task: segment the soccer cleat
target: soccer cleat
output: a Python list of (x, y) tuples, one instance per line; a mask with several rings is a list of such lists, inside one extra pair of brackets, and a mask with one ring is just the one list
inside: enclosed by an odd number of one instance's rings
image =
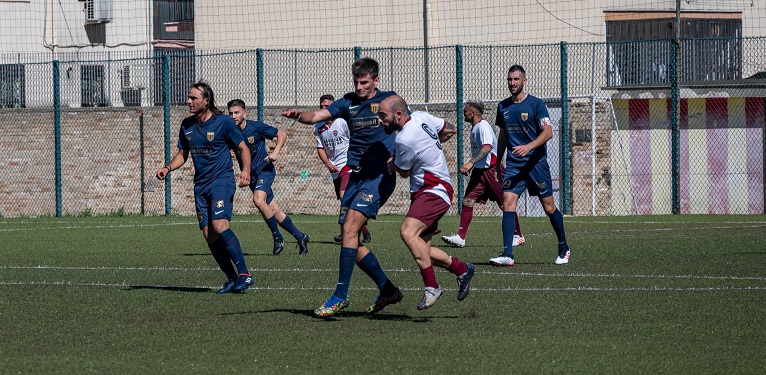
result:
[(344, 300), (341, 300), (335, 296), (331, 296), (330, 299), (321, 306), (314, 311), (314, 314), (319, 317), (330, 317), (332, 316), (341, 310), (346, 308), (350, 305), (348, 299)]
[(459, 301), (464, 300), (468, 295), (470, 291), (470, 283), (475, 271), (475, 266), (471, 263), (466, 263), (468, 270), (463, 274), (457, 277), (458, 289), (457, 297)]
[(274, 239), (273, 254), (273, 255), (277, 255), (281, 253), (283, 251), (284, 247), (284, 239), (280, 238), (281, 239)]
[(340, 234), (334, 237), (334, 239), (335, 243), (340, 244), (341, 244), (342, 240), (342, 235)]
[(455, 247), (461, 247), (461, 248), (465, 246), (465, 240), (458, 235), (458, 234), (453, 233), (449, 236), (442, 236), (442, 240), (448, 244)]
[(252, 276), (248, 274), (249, 275), (239, 275), (235, 284), (232, 291), (234, 293), (240, 293), (246, 290), (251, 285), (253, 285), (254, 281), (253, 277)]
[(441, 287), (436, 288), (430, 287), (425, 287), (423, 294), (423, 298), (419, 304), (417, 305), (417, 309), (422, 311), (430, 307), (442, 296), (443, 290)]
[(569, 261), (570, 256), (570, 252), (571, 251), (567, 250), (565, 252), (559, 251), (559, 254), (554, 263), (557, 265), (563, 265), (568, 263)]
[(304, 255), (308, 253), (308, 248), (309, 236), (306, 234), (304, 234), (304, 237), (300, 240), (298, 242), (299, 253), (300, 255)]
[(220, 289), (215, 292), (217, 294), (226, 294), (231, 293), (235, 285), (235, 281), (233, 280), (227, 280), (223, 285), (221, 289)]
[(525, 242), (525, 238), (522, 236), (524, 235), (514, 235), (513, 242), (513, 246), (515, 247), (523, 245)]
[(366, 312), (369, 314), (375, 313), (380, 311), (384, 308), (389, 305), (398, 303), (403, 299), (403, 295), (400, 289), (396, 288), (394, 292), (384, 296), (382, 295), (377, 295), (375, 301), (372, 305), (367, 308)]
[(498, 257), (497, 257), (489, 259), (489, 263), (493, 266), (502, 267), (509, 267), (514, 266), (515, 262), (513, 258), (504, 254), (502, 254)]
[(363, 237), (361, 242), (364, 243), (370, 243), (371, 241), (371, 236), (369, 232), (364, 233), (363, 231)]

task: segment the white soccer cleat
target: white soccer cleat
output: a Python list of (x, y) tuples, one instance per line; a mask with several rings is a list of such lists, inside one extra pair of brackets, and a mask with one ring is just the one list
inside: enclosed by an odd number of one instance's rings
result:
[(453, 233), (449, 236), (442, 236), (442, 240), (448, 244), (455, 247), (461, 247), (461, 248), (465, 246), (465, 240), (458, 235), (458, 234)]
[(513, 246), (515, 247), (523, 245), (525, 242), (525, 238), (522, 236), (524, 235), (514, 235), (513, 242)]
[(434, 305), (437, 300), (441, 297), (443, 290), (441, 287), (437, 288), (429, 287), (425, 287), (423, 294), (423, 298), (421, 302), (417, 306), (417, 310), (424, 310)]
[(570, 256), (570, 252), (568, 249), (564, 255), (565, 256), (561, 256), (561, 253), (555, 260), (555, 264), (558, 265), (563, 265), (568, 263), (569, 261)]
[(493, 266), (502, 267), (509, 267), (514, 266), (515, 263), (514, 258), (505, 255), (501, 255), (501, 256), (489, 259), (489, 263)]

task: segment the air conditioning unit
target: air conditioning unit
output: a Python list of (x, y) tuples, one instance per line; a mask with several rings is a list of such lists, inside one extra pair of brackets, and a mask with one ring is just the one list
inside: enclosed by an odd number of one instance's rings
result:
[(112, 0), (85, 0), (84, 8), (86, 23), (107, 23), (112, 21)]

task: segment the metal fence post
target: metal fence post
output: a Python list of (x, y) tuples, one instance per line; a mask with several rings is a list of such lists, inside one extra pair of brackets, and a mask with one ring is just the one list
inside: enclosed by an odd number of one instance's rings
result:
[[(163, 97), (164, 120), (165, 166), (171, 161), (170, 151), (170, 100), (170, 56), (167, 54), (163, 54)], [(169, 172), (165, 179), (165, 215), (168, 216), (172, 214), (172, 181), (171, 176), (172, 172)]]
[(61, 98), (60, 75), (60, 64), (59, 60), (53, 60), (53, 88), (54, 122), (55, 163), (55, 189), (56, 211), (56, 217), (63, 217), (62, 186), (62, 171), (61, 148)]
[(362, 51), (361, 47), (357, 46), (355, 46), (353, 50), (354, 54), (354, 60), (359, 60), (357, 59), (361, 58)]
[(671, 54), (670, 69), (671, 81), (670, 104), (671, 146), (671, 200), (672, 214), (680, 214), (680, 129), (679, 125), (680, 119), (680, 97), (678, 60), (680, 48), (678, 39), (671, 41)]
[(264, 94), (264, 72), (263, 53), (263, 49), (260, 48), (256, 50), (257, 76), (257, 83), (256, 87), (257, 93), (257, 117), (259, 121), (264, 121), (264, 105), (265, 101)]
[(463, 83), (463, 45), (457, 45), (456, 49), (456, 123), (458, 139), (457, 140), (457, 165), (458, 169), (457, 178), (458, 192), (457, 201), (458, 213), (462, 214), (462, 202), (464, 195), (464, 176), (459, 171), (464, 162), (463, 129), (463, 96), (464, 92)]
[(560, 157), (561, 165), (561, 192), (562, 210), (564, 214), (571, 214), (571, 183), (570, 154), (569, 108), (568, 101), (568, 67), (567, 42), (563, 41), (560, 43), (561, 63), (561, 129), (560, 133), (561, 141), (561, 153)]

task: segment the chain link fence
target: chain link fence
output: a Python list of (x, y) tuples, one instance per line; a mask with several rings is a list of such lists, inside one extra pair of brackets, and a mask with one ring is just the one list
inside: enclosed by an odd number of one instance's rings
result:
[[(316, 109), (322, 93), (340, 96), (354, 89), (349, 67), (355, 58), (366, 55), (380, 61), (381, 90), (394, 90), (407, 100), (412, 110), (426, 110), (459, 126), (461, 133), (444, 146), (456, 190), (461, 193), (466, 180), (456, 172), (470, 156), (469, 125), (462, 122), (462, 100), (479, 99), (487, 104), (486, 118), (494, 124), (496, 104), (509, 95), (505, 79), (509, 65), (520, 63), (527, 69), (527, 92), (546, 100), (554, 123), (554, 138), (547, 144), (554, 182), (554, 198), (565, 213), (574, 215), (693, 214), (755, 214), (764, 212), (764, 129), (766, 100), (765, 45), (763, 38), (740, 39), (683, 40), (675, 65), (673, 41), (497, 46), (469, 46), (320, 50), (262, 50), (233, 52), (156, 50), (152, 53), (58, 54), (52, 62), (51, 55), (0, 55), (0, 188), (2, 216), (77, 215), (124, 213), (193, 215), (192, 162), (172, 174), (169, 184), (156, 181), (154, 174), (176, 150), (176, 136), (181, 119), (189, 115), (185, 102), (189, 85), (202, 78), (213, 86), (217, 106), (224, 111), (226, 102), (237, 97), (248, 103), (248, 118), (260, 118), (288, 133), (287, 143), (276, 164), (278, 173), (274, 188), (277, 201), (287, 213), (333, 214), (338, 209), (329, 174), (317, 157), (313, 128), (279, 116), (284, 108)], [(408, 182), (399, 178), (397, 190), (381, 213), (405, 213), (409, 203)], [(254, 213), (249, 189), (239, 189), (235, 204), (236, 213)], [(530, 216), (545, 215), (536, 198), (521, 197), (519, 213)], [(476, 208), (476, 215), (500, 215), (498, 206), (491, 204)], [(680, 76), (680, 87), (673, 86), (676, 65)], [(461, 204), (457, 197), (449, 214), (456, 214)]]

